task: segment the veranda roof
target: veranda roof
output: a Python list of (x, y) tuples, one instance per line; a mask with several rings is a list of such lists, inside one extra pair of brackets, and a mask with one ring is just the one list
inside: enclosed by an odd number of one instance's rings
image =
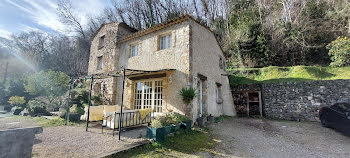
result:
[[(168, 69), (150, 70), (143, 70), (129, 69), (125, 69), (125, 76), (132, 79), (136, 77), (137, 76), (142, 76), (147, 75), (160, 73), (169, 71), (173, 71), (177, 69)], [(122, 74), (122, 70), (118, 71), (112, 71), (108, 73), (105, 73), (93, 74), (86, 76), (82, 77), (74, 78), (74, 80), (79, 80), (86, 79), (84, 80), (91, 79), (92, 77), (95, 79), (102, 79), (114, 77), (122, 77), (123, 73)]]

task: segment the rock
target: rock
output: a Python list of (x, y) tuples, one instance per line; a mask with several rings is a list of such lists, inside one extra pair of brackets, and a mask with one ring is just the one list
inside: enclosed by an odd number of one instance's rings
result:
[(26, 108), (20, 112), (20, 115), (23, 116), (28, 116), (29, 114), (29, 112), (27, 108)]

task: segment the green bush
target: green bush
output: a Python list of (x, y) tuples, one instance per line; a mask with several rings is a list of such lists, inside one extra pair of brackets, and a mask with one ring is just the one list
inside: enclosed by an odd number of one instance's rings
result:
[(331, 57), (332, 63), (331, 61), (330, 66), (334, 67), (338, 67), (349, 66), (350, 64), (350, 39), (346, 37), (338, 37), (338, 38), (327, 45), (327, 49), (329, 49), (329, 53), (328, 53)]
[(77, 113), (81, 115), (83, 115), (85, 112), (83, 108), (84, 107), (79, 106), (76, 104), (75, 104), (70, 108), (70, 112), (73, 113)]
[(159, 128), (163, 127), (163, 124), (161, 118), (157, 117), (159, 118), (157, 118), (153, 120), (152, 119), (151, 127), (154, 128)]
[(186, 122), (191, 120), (190, 118), (185, 116), (178, 113), (169, 113), (171, 114), (167, 114), (165, 117), (165, 121), (164, 124), (168, 125), (173, 124), (177, 124), (182, 122)]
[(81, 115), (77, 113), (69, 113), (69, 121), (74, 122), (79, 122), (80, 121), (80, 117)]
[(9, 98), (8, 103), (12, 105), (13, 106), (19, 106), (23, 108), (25, 107), (24, 103), (26, 102), (24, 98), (24, 97), (17, 96), (13, 96)]
[[(74, 122), (79, 122), (80, 120), (80, 118), (81, 114), (74, 112), (69, 112), (69, 121)], [(68, 112), (64, 111), (62, 111), (59, 113), (59, 117), (63, 119), (67, 118), (66, 117), (66, 113)]]
[(31, 100), (28, 102), (29, 108), (29, 113), (32, 115), (40, 114), (44, 114), (47, 113), (45, 103), (42, 102), (37, 100)]
[(155, 128), (159, 128), (164, 126), (168, 126), (174, 124), (176, 124), (189, 121), (191, 120), (190, 118), (185, 116), (178, 113), (172, 113), (168, 114), (164, 117), (157, 117), (156, 119), (152, 120), (151, 127)]
[(102, 97), (98, 95), (99, 96), (92, 96), (91, 99), (93, 103), (93, 106), (97, 106), (102, 104), (103, 102)]
[(191, 87), (184, 87), (186, 88), (182, 88), (180, 91), (180, 97), (181, 95), (183, 102), (184, 100), (184, 103), (188, 104), (194, 99), (196, 94), (195, 95), (195, 90)]

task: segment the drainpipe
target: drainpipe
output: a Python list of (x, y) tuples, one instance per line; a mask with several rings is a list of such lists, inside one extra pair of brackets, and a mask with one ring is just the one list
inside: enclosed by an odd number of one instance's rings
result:
[(199, 93), (200, 97), (200, 115), (198, 116), (202, 117), (202, 113), (203, 101), (202, 94), (203, 96), (202, 87), (202, 80), (200, 80), (200, 86), (199, 84), (200, 90), (200, 95)]

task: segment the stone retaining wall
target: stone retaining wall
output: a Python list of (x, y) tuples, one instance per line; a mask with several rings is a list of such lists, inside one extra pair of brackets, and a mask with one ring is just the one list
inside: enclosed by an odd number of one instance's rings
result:
[(329, 106), (337, 102), (350, 102), (350, 80), (328, 80), (326, 81), (319, 81), (297, 82), (276, 83), (268, 84), (263, 84), (259, 86), (262, 92), (263, 108), (264, 116), (272, 118), (282, 119), (289, 120), (298, 120), (319, 121), (318, 116), (318, 112), (320, 107), (325, 106)]
[(293, 82), (270, 84), (266, 84), (262, 85), (262, 90), (264, 106), (264, 111), (266, 116), (274, 118), (287, 119), (287, 120), (296, 119), (306, 120), (313, 121), (318, 121), (318, 111), (320, 107), (325, 106), (329, 106), (337, 102), (345, 101), (350, 102), (350, 80), (329, 80), (327, 81), (321, 81), (299, 82)]
[(28, 128), (24, 128), (8, 129), (0, 130), (0, 158), (28, 158), (32, 157), (32, 147), (34, 142), (35, 136), (35, 134), (42, 133), (43, 130), (42, 127), (26, 127)]

